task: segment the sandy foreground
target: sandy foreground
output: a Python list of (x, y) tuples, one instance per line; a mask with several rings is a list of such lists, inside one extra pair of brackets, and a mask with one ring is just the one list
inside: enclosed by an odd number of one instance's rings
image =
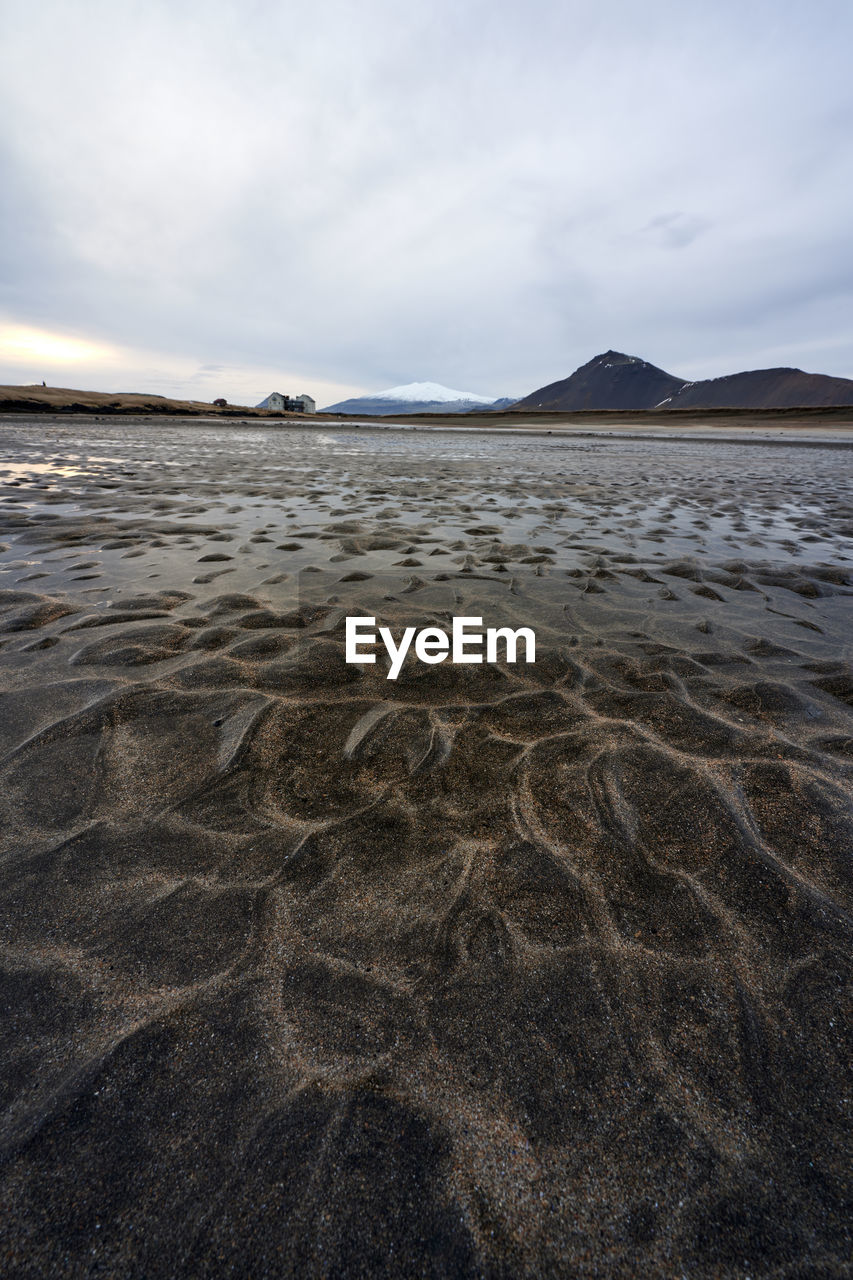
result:
[[(853, 847), (853, 458), (850, 443), (739, 443), (321, 427), (282, 429), (34, 418), (0, 424), (0, 723), (2, 1045), (0, 1270), (7, 1276), (775, 1277), (796, 1280), (848, 1276), (850, 854)], [(455, 614), (536, 629), (536, 664), (404, 666), (400, 676), (343, 662), (344, 618), (355, 613), (390, 627), (448, 625)]]

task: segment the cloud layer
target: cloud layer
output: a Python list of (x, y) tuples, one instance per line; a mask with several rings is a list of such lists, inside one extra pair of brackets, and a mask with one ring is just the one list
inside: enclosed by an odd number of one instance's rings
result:
[(615, 0), (604, 8), (569, 1), (435, 0), (403, 6), (388, 0), (318, 0), (312, 5), (224, 0), (113, 3), (6, 0), (0, 71), (0, 242), (4, 256), (0, 322), (109, 349), (112, 356), (69, 367), (36, 350), (28, 361), (0, 346), (0, 381), (37, 381), (188, 394), (254, 402), (272, 389), (312, 392), (320, 402), (425, 378), (490, 394), (522, 394), (564, 375), (602, 349), (620, 348), (692, 378), (781, 363), (853, 377), (853, 109), (848, 62), (853, 14), (847, 1), (818, 0), (806, 10), (785, 1)]

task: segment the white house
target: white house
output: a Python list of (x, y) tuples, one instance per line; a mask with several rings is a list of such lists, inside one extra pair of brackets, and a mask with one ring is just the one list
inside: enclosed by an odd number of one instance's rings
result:
[(295, 397), (291, 397), (278, 392), (273, 392), (256, 407), (278, 412), (286, 411), (308, 413), (316, 413), (316, 403), (313, 398), (306, 394)]

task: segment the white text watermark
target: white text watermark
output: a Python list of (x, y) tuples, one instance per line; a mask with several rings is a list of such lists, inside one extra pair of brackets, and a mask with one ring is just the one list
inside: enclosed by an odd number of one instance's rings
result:
[(423, 663), (436, 664), (448, 659), (455, 664), (497, 663), (500, 659), (512, 664), (517, 661), (519, 648), (522, 644), (526, 663), (535, 663), (535, 633), (525, 626), (514, 630), (508, 627), (488, 628), (483, 633), (481, 617), (454, 617), (450, 634), (438, 627), (430, 626), (419, 630), (413, 626), (405, 629), (398, 644), (389, 628), (380, 626), (376, 635), (374, 616), (346, 617), (345, 659), (347, 663), (371, 664), (376, 662), (376, 653), (368, 651), (381, 640), (391, 661), (387, 679), (396, 679), (414, 640), (414, 656)]

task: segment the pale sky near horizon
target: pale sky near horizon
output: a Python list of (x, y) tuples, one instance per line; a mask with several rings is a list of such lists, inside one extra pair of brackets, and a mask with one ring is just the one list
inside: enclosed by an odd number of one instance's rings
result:
[(853, 6), (846, 0), (816, 0), (808, 7), (782, 0), (613, 0), (605, 6), (553, 0), (314, 0), (314, 4), (239, 0), (0, 0), (0, 383), (35, 383), (256, 403), (271, 390), (313, 394), (319, 403), (426, 379), (479, 394), (520, 396), (566, 375), (599, 352), (614, 347), (690, 379), (782, 364), (853, 378), (853, 81)]

